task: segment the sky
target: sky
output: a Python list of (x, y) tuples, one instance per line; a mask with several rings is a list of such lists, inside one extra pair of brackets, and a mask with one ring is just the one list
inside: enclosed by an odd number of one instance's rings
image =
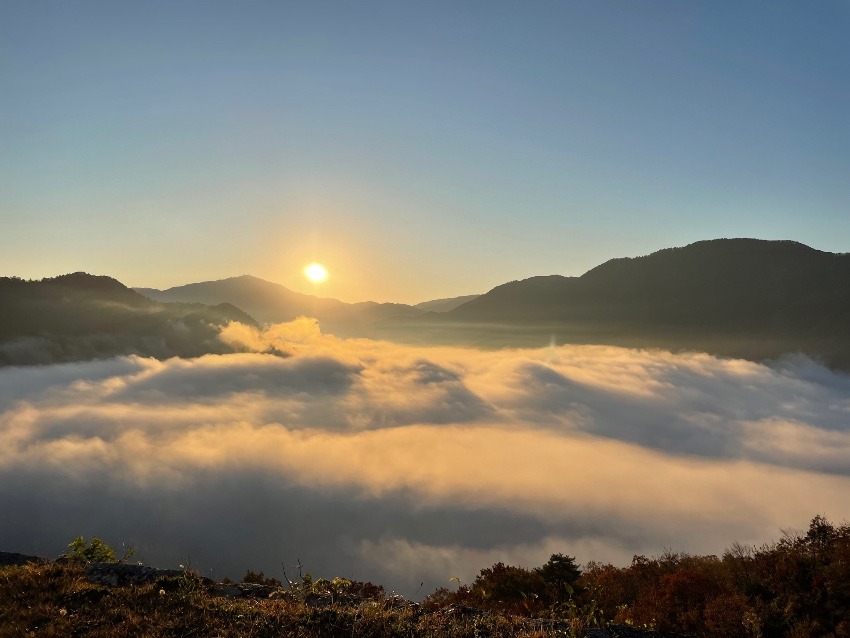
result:
[[(768, 365), (701, 354), (572, 345), (497, 351), (409, 346), (369, 340), (344, 340), (322, 333), (315, 321), (303, 319), (262, 330), (231, 323), (219, 338), (258, 351), (159, 361), (135, 356), (60, 365), (0, 368), (0, 549), (55, 558), (77, 535), (98, 536), (114, 548), (136, 547), (135, 559), (162, 568), (188, 564), (207, 577), (240, 579), (248, 569), (282, 578), (281, 567), (301, 563), (315, 576), (368, 580), (417, 599), (440, 587), (471, 583), (480, 570), (499, 562), (535, 568), (557, 553), (624, 566), (637, 554), (655, 556), (667, 551), (721, 555), (735, 543), (761, 545), (805, 529), (817, 513), (838, 524), (847, 520), (850, 485), (850, 379), (801, 357), (788, 357)], [(261, 354), (271, 344), (289, 357)]]
[[(250, 2), (62, 2), (4, 1), (0, 47), (0, 275), (40, 278), (79, 270), (116, 277), (127, 285), (161, 288), (248, 273), (305, 292), (342, 299), (408, 302), (482, 292), (507, 281), (548, 274), (578, 275), (610, 258), (645, 254), (718, 236), (791, 239), (831, 252), (850, 252), (850, 38), (850, 6), (844, 0), (724, 2)], [(313, 286), (302, 275), (303, 266), (314, 260), (329, 268), (329, 281)]]

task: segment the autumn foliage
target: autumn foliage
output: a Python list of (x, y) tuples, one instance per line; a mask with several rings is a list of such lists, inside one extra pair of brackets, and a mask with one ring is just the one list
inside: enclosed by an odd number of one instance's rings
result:
[(834, 525), (818, 515), (803, 534), (786, 533), (780, 541), (757, 548), (735, 544), (721, 556), (696, 556), (669, 552), (657, 557), (635, 556), (627, 568), (590, 562), (580, 574), (571, 558), (555, 554), (545, 566), (531, 570), (499, 564), (482, 570), (471, 586), (460, 587), (457, 591), (439, 590), (426, 600), (426, 604), (439, 605), (457, 604), (543, 617), (573, 617), (583, 621), (586, 626), (601, 626), (610, 623), (710, 638), (850, 638), (850, 524)]
[(115, 560), (111, 549), (96, 538), (88, 545), (82, 538), (72, 541), (66, 560), (0, 567), (0, 637), (26, 635), (103, 637), (117, 635), (162, 636), (197, 635), (277, 637), (286, 635), (450, 638), (473, 636), (542, 638), (546, 636), (577, 638), (588, 635), (586, 628), (616, 625), (620, 636), (626, 626), (660, 632), (652, 635), (685, 635), (700, 638), (850, 638), (850, 523), (837, 526), (817, 515), (804, 533), (786, 533), (779, 541), (756, 548), (735, 544), (720, 557), (667, 552), (657, 557), (636, 556), (626, 568), (592, 562), (580, 570), (573, 557), (556, 553), (541, 567), (530, 569), (498, 563), (481, 571), (472, 583), (437, 590), (419, 604), (388, 595), (381, 586), (342, 579), (314, 579), (309, 573), (283, 586), (281, 580), (248, 570), (243, 581), (277, 588), (270, 598), (227, 599), (214, 592), (214, 586), (188, 572), (178, 576), (164, 576), (156, 582), (137, 587), (111, 587), (87, 581), (85, 567), (93, 558)]

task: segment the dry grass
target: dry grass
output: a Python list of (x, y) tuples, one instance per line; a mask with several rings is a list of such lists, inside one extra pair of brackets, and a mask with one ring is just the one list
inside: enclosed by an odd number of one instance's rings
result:
[(165, 578), (143, 586), (109, 587), (85, 581), (83, 565), (74, 563), (0, 567), (0, 638), (19, 638), (24, 636), (106, 638), (129, 635), (140, 638), (181, 637), (256, 638), (294, 636), (301, 638), (336, 637), (390, 638), (395, 637), (513, 637), (538, 638), (567, 635), (562, 631), (543, 628), (528, 619), (492, 613), (474, 613), (449, 607), (425, 613), (415, 606), (396, 608), (387, 600), (363, 601), (356, 605), (332, 605), (314, 608), (297, 599), (230, 599), (211, 594), (208, 586), (192, 574)]

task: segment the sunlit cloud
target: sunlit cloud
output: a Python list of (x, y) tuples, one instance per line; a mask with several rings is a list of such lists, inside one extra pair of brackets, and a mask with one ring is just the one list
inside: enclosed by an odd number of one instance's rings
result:
[(3, 550), (58, 553), (69, 539), (81, 533), (137, 542), (147, 561), (168, 563), (191, 554), (201, 567), (236, 577), (248, 567), (274, 572), (281, 560), (307, 559), (316, 573), (376, 579), (411, 595), (422, 579), (431, 589), (455, 574), (469, 582), (478, 570), (497, 561), (540, 564), (555, 552), (622, 563), (635, 553), (658, 553), (665, 549), (717, 553), (734, 540), (756, 543), (774, 538), (780, 528), (803, 526), (816, 513), (844, 519), (850, 487), (850, 379), (798, 357), (767, 365), (708, 356), (596, 346), (494, 351), (417, 347), (323, 335), (314, 320), (302, 319), (262, 330), (231, 323), (219, 338), (253, 352), (161, 361), (137, 357), (50, 366), (0, 369), (0, 505), (10, 514), (0, 526)]

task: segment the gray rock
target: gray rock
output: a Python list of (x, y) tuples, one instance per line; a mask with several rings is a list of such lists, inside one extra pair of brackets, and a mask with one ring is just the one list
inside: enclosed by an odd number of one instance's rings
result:
[(42, 557), (34, 556), (11, 552), (0, 552), (0, 566), (16, 566), (25, 565), (29, 563), (46, 563), (50, 561)]
[(213, 586), (212, 593), (229, 598), (237, 598), (245, 596), (243, 590), (234, 583), (221, 583)]
[(332, 606), (334, 602), (333, 598), (329, 595), (324, 595), (316, 593), (309, 593), (304, 597), (304, 602), (307, 607), (315, 608)]
[(163, 577), (184, 576), (184, 571), (171, 569), (159, 569), (142, 565), (135, 565), (119, 563), (93, 563), (86, 566), (85, 577), (89, 582), (111, 586), (142, 585), (156, 580)]

